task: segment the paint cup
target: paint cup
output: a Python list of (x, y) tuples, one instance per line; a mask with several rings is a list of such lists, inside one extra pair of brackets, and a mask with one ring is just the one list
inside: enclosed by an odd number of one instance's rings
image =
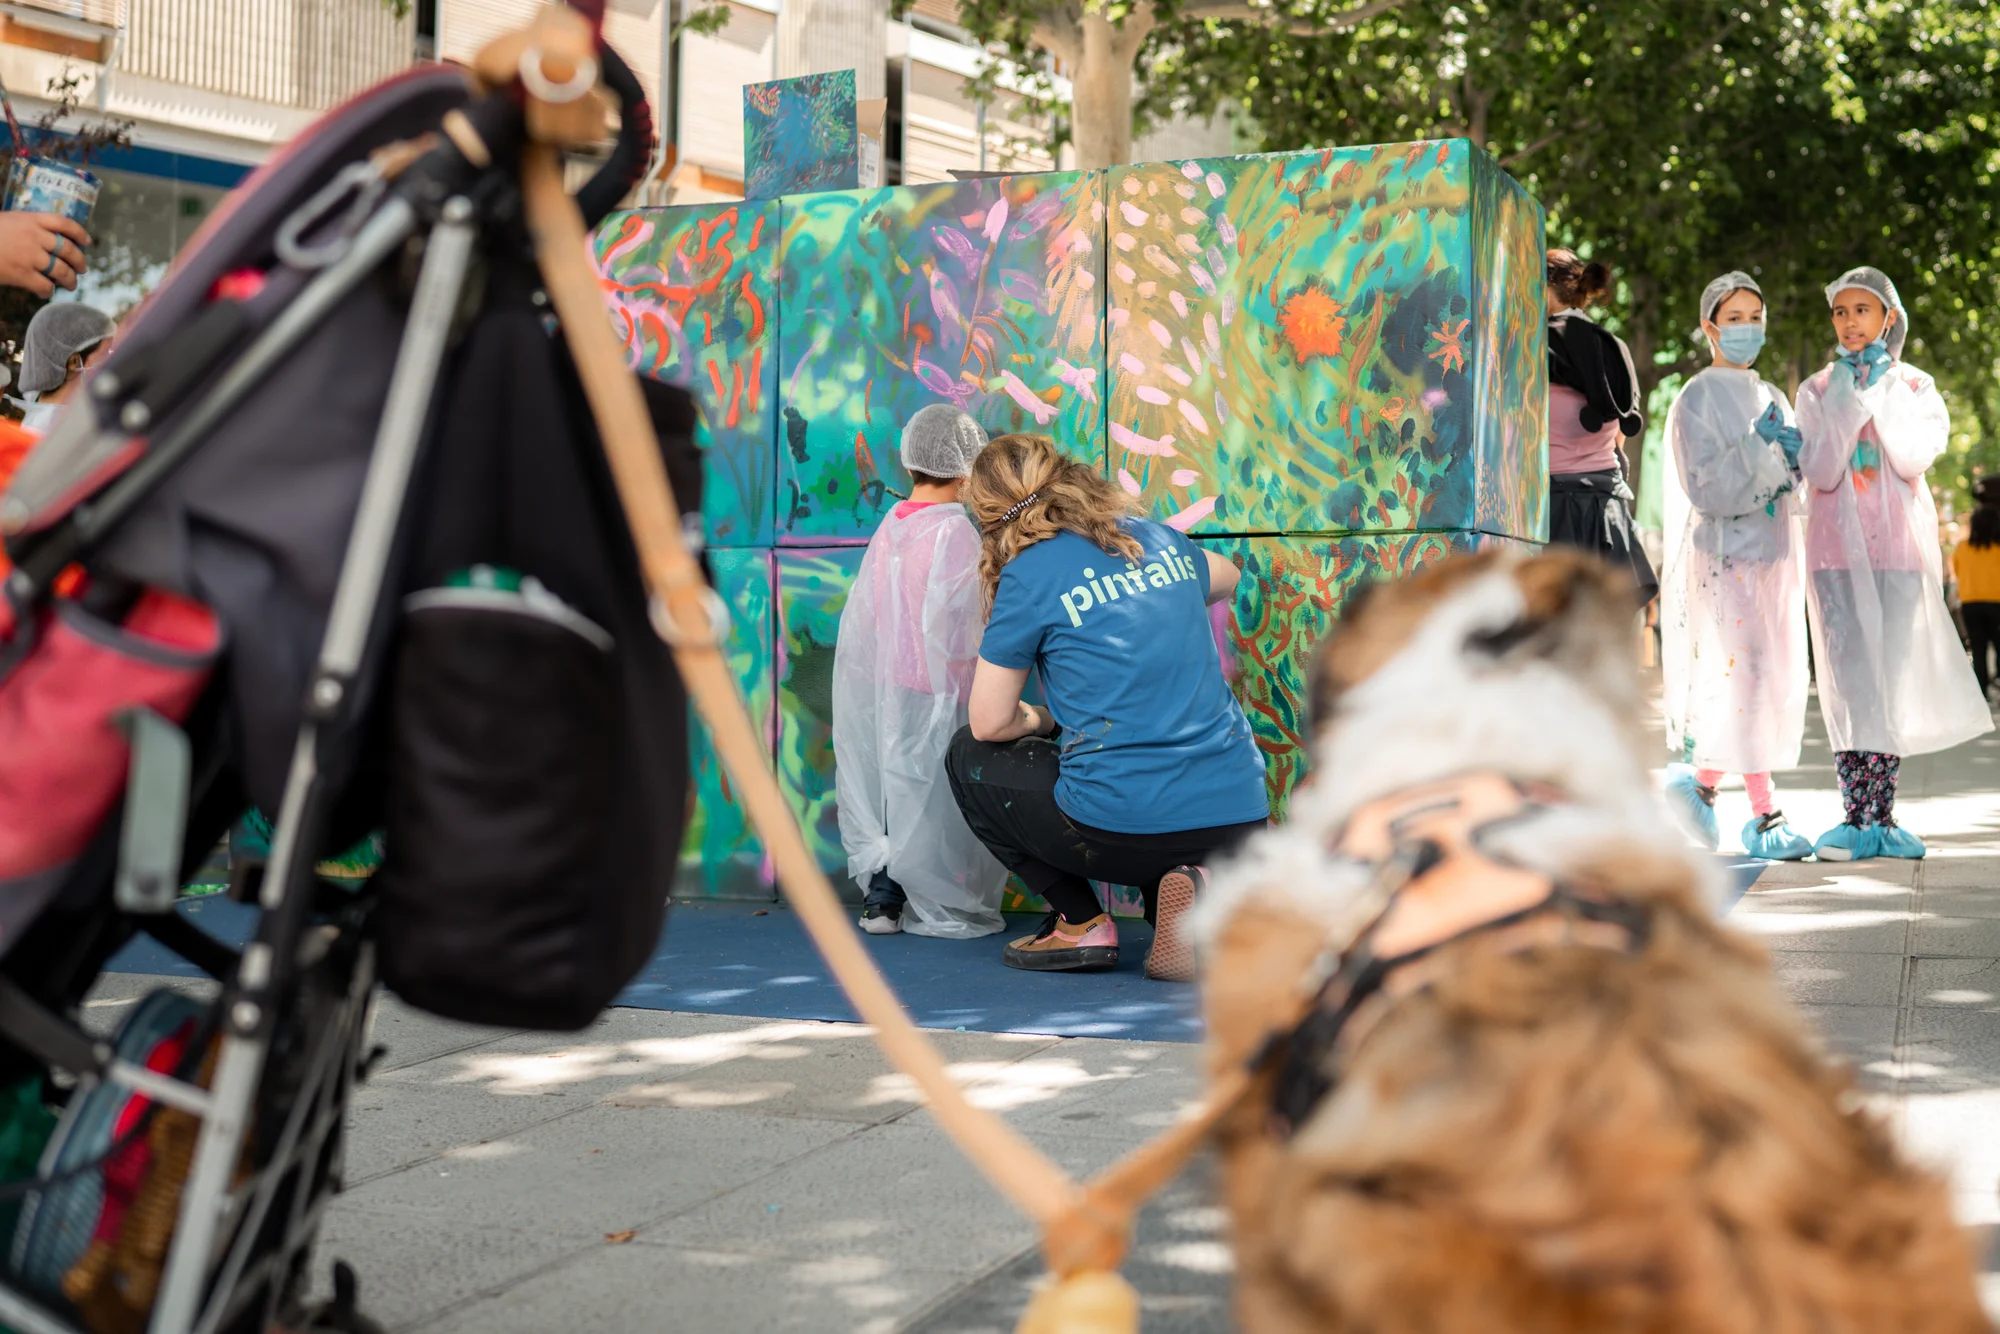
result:
[(4, 201), (5, 210), (59, 214), (87, 227), (99, 194), (100, 182), (88, 171), (45, 158), (15, 155), (8, 170)]

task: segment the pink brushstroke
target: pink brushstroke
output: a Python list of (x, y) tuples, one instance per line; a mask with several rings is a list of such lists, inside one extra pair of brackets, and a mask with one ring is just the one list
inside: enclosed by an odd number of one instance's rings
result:
[(997, 243), (1005, 226), (1009, 210), (1007, 201), (1003, 196), (989, 210), (985, 218), (984, 233), (989, 241)]
[(1131, 453), (1153, 456), (1176, 456), (1177, 452), (1173, 447), (1175, 437), (1166, 434), (1156, 440), (1139, 434), (1121, 423), (1114, 421), (1109, 424), (1109, 432), (1113, 441)]
[(1129, 494), (1135, 497), (1141, 495), (1143, 488), (1127, 469), (1119, 468), (1117, 476), (1121, 487)]
[(1031, 414), (1037, 425), (1045, 425), (1057, 416), (1056, 407), (1039, 398), (1011, 371), (1004, 371), (1001, 376), (1003, 389), (1016, 404)]
[(1206, 421), (1195, 407), (1185, 399), (1179, 399), (1178, 408), (1183, 418), (1195, 429), (1200, 433), (1206, 435), (1211, 433)]
[(1126, 351), (1120, 355), (1120, 363), (1123, 369), (1134, 375), (1142, 375), (1146, 373), (1147, 367), (1142, 361)]
[(1136, 394), (1141, 400), (1156, 405), (1165, 405), (1171, 401), (1170, 397), (1165, 391), (1149, 385), (1141, 385), (1136, 388)]
[(1148, 221), (1149, 213), (1128, 201), (1120, 201), (1120, 211), (1127, 223), (1133, 226), (1142, 226)]
[(1173, 485), (1184, 487), (1191, 486), (1199, 479), (1199, 475), (1196, 471), (1188, 469), (1177, 469), (1172, 472), (1170, 480)]
[(1096, 368), (1076, 367), (1059, 357), (1054, 364), (1059, 381), (1077, 391), (1085, 401), (1093, 403), (1098, 402), (1095, 385), (1097, 374)]
[(1168, 526), (1185, 533), (1212, 513), (1216, 504), (1216, 497), (1205, 497), (1163, 521)]
[(1158, 320), (1148, 319), (1148, 330), (1162, 348), (1170, 348), (1172, 344), (1172, 337), (1168, 330)]
[(1188, 161), (1183, 163), (1182, 170), (1184, 175), (1191, 180), (1200, 181), (1203, 177), (1203, 169), (1196, 161)]

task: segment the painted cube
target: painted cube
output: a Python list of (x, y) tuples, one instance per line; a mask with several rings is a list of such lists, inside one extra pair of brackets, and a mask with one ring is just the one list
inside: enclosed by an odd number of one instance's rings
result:
[[(678, 897), (770, 901), (777, 896), (772, 868), (698, 716), (691, 711), (690, 750), (693, 796), (675, 892)], [(774, 623), (772, 555), (767, 549), (716, 549), (708, 553), (715, 586), (732, 613), (726, 653), (753, 719), (766, 739), (766, 754), (770, 755), (775, 733)]]
[(911, 482), (898, 457), (902, 426), (920, 407), (939, 402), (958, 404), (993, 434), (1025, 430), (1050, 434), (1067, 451), (1100, 467), (1103, 462), (1101, 176), (1072, 172), (786, 198), (779, 266), (780, 403), (777, 526), (779, 542), (805, 545), (864, 540)]
[(600, 282), (635, 369), (654, 378), (688, 387), (702, 407), (706, 433), (704, 517), (710, 546), (769, 546), (773, 540), (776, 451), (777, 350), (774, 324), (779, 205), (774, 201), (636, 210), (610, 215), (593, 236)]
[(863, 548), (850, 546), (826, 549), (781, 549), (775, 553), (777, 602), (775, 771), (812, 850), (842, 896), (858, 903), (864, 891), (848, 877), (838, 821), (832, 734), (834, 658), (840, 619), (863, 556)]
[(1401, 532), (1485, 529), (1539, 541), (1546, 529), (1546, 468), (1540, 427), (1547, 375), (1541, 356), (1540, 209), (1486, 155), (1463, 140), (1125, 166), (1108, 173), (1107, 276), (1108, 468), (1157, 518), (1197, 534)]

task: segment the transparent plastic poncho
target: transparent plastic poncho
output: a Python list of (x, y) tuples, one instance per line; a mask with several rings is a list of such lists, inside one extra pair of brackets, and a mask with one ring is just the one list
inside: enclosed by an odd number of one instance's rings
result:
[(1778, 445), (1758, 436), (1753, 423), (1775, 403), (1790, 424), (1792, 411), (1783, 393), (1750, 370), (1711, 368), (1695, 376), (1679, 394), (1668, 416), (1663, 496), (1665, 559), (1661, 580), (1663, 707), (1670, 751), (1698, 767), (1755, 774), (1798, 764), (1809, 687), (1797, 478)]
[(1005, 925), (999, 907), (1007, 873), (969, 829), (956, 804), (945, 773), (945, 755), (954, 732), (967, 721), (969, 694), (983, 629), (978, 578), (979, 537), (959, 504), (934, 504), (886, 517), (868, 547), (841, 618), (833, 676), (833, 729), (839, 821), (850, 875), (863, 885), (885, 868), (909, 896), (902, 928), (916, 934), (959, 939), (989, 935)]
[(1931, 377), (1909, 363), (1893, 362), (1866, 388), (1858, 387), (1847, 365), (1837, 361), (1809, 378), (1798, 390), (1798, 422), (1805, 440), (1800, 463), (1805, 477), (1807, 581), (1819, 697), (1833, 748), (1910, 755), (1942, 750), (1991, 730), (1993, 723), (1944, 602), (1939, 524), (1924, 474), (1949, 441), (1949, 413)]

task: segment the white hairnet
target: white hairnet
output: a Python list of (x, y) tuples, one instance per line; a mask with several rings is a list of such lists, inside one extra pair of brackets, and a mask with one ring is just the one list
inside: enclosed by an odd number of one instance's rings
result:
[(1761, 288), (1750, 275), (1741, 271), (1730, 271), (1712, 281), (1703, 291), (1700, 303), (1701, 321), (1711, 322), (1719, 305), (1734, 291), (1747, 290), (1763, 297)]
[(31, 318), (24, 337), (20, 389), (26, 393), (45, 393), (61, 388), (68, 376), (68, 358), (91, 350), (115, 332), (115, 322), (99, 309), (76, 302), (46, 304)]
[(956, 478), (969, 476), (973, 459), (988, 442), (987, 434), (972, 417), (956, 408), (943, 404), (932, 404), (921, 409), (909, 419), (902, 431), (900, 457), (906, 469), (939, 478)]
[(1892, 357), (1900, 359), (1908, 334), (1909, 316), (1893, 283), (1882, 271), (1870, 266), (1859, 266), (1850, 270), (1824, 289), (1830, 307), (1840, 291), (1851, 289), (1860, 289), (1873, 293), (1883, 300), (1886, 307), (1896, 312), (1897, 318), (1887, 334), (1887, 349)]

